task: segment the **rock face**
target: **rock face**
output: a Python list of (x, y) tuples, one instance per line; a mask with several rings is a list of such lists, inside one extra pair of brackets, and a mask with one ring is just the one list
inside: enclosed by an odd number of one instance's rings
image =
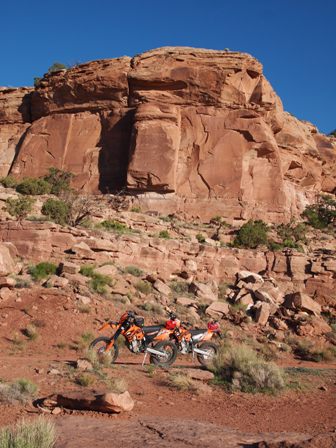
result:
[[(34, 91), (0, 91), (0, 163), (3, 176), (9, 171), (18, 177), (43, 175), (51, 165), (75, 173), (74, 186), (89, 192), (106, 192), (123, 188), (142, 195), (142, 206), (167, 212), (179, 210), (206, 218), (219, 214), (229, 219), (262, 218), (271, 221), (283, 221), (300, 212), (319, 191), (334, 192), (336, 187), (336, 159), (335, 142), (319, 133), (313, 125), (298, 120), (283, 110), (281, 102), (262, 73), (262, 65), (250, 55), (234, 52), (205, 50), (181, 47), (173, 48), (168, 47), (147, 52), (135, 57), (96, 61), (46, 75)], [(27, 103), (29, 114), (24, 112)]]

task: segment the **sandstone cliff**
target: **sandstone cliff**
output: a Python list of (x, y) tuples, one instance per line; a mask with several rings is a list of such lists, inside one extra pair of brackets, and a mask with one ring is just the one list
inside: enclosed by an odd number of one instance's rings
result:
[(262, 218), (274, 222), (284, 221), (298, 214), (319, 192), (336, 192), (336, 145), (331, 139), (319, 133), (313, 125), (300, 121), (284, 111), (281, 102), (262, 73), (262, 65), (251, 56), (243, 53), (177, 47), (153, 50), (134, 57), (95, 61), (46, 75), (35, 90), (20, 89), (0, 90), (0, 159), (1, 175), (12, 174), (19, 177), (44, 175), (50, 165), (74, 172), (74, 186), (88, 192), (106, 192), (126, 188), (135, 194), (141, 194), (144, 207), (155, 208), (163, 212), (181, 211), (206, 218), (217, 215), (230, 219)]

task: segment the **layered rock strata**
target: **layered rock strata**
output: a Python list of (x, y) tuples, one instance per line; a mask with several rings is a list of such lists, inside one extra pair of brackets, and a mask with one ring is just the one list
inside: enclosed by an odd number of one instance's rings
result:
[[(181, 211), (191, 215), (206, 218), (219, 214), (229, 219), (262, 218), (274, 222), (285, 221), (296, 215), (322, 191), (333, 193), (336, 187), (336, 146), (333, 140), (319, 133), (313, 125), (300, 121), (284, 111), (280, 100), (262, 73), (262, 65), (250, 55), (236, 52), (205, 50), (181, 47), (173, 48), (168, 47), (147, 52), (132, 58), (126, 57), (92, 62), (46, 75), (35, 90), (20, 97), (22, 90), (0, 91), (0, 162), (2, 175), (9, 173), (19, 177), (43, 175), (51, 165), (74, 172), (74, 187), (93, 193), (127, 189), (134, 194), (142, 195), (143, 206), (164, 212)], [(27, 104), (28, 113), (23, 113)]]

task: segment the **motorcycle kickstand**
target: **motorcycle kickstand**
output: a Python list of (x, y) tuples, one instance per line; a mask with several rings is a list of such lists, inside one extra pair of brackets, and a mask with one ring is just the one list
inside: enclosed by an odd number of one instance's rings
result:
[(142, 361), (142, 366), (143, 368), (148, 354), (147, 350), (144, 355), (143, 362)]

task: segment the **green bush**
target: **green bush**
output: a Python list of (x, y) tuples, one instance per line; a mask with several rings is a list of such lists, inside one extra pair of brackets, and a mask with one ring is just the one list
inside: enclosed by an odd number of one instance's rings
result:
[(147, 281), (143, 281), (141, 280), (134, 285), (137, 290), (142, 293), (146, 295), (150, 294), (152, 290), (152, 284)]
[(306, 220), (309, 225), (317, 229), (325, 229), (330, 225), (336, 223), (336, 200), (329, 196), (325, 195), (320, 197), (317, 203), (307, 207), (302, 214), (302, 217)]
[(44, 203), (41, 210), (42, 214), (46, 216), (51, 220), (58, 224), (63, 225), (68, 224), (69, 220), (70, 208), (69, 204), (62, 200), (55, 199), (49, 198)]
[(31, 211), (32, 211), (33, 205), (35, 201), (32, 198), (28, 197), (21, 197), (16, 199), (12, 198), (8, 198), (6, 201), (6, 210), (10, 215), (14, 216), (19, 220), (26, 218)]
[(81, 274), (88, 277), (93, 277), (94, 273), (94, 271), (95, 267), (91, 265), (82, 265), (80, 269), (80, 274)]
[(336, 357), (336, 349), (330, 345), (326, 345), (318, 344), (314, 341), (307, 339), (292, 338), (288, 340), (288, 344), (292, 347), (292, 349), (295, 355), (304, 360), (316, 362), (329, 361), (333, 361)]
[(108, 286), (112, 286), (114, 282), (113, 281), (110, 276), (103, 275), (95, 272), (94, 267), (94, 266), (89, 265), (85, 265), (80, 268), (80, 272), (81, 274), (91, 278), (89, 285), (92, 290), (100, 294), (104, 294), (106, 291), (106, 287)]
[(274, 364), (266, 361), (258, 357), (257, 353), (249, 347), (244, 345), (234, 345), (230, 346), (222, 346), (219, 351), (214, 360), (212, 369), (218, 381), (224, 383), (230, 390), (239, 390), (243, 392), (255, 393), (259, 392), (268, 393), (275, 393), (281, 390), (285, 387), (284, 375), (283, 371)]
[(25, 178), (17, 185), (16, 190), (18, 192), (25, 195), (39, 195), (48, 194), (51, 192), (52, 186), (45, 180), (41, 178)]
[(42, 79), (41, 77), (34, 77), (33, 79), (34, 83), (34, 87), (37, 88), (40, 86), (40, 83)]
[(62, 192), (69, 191), (70, 187), (70, 182), (73, 176), (73, 174), (69, 172), (64, 171), (57, 168), (51, 167), (48, 175), (44, 176), (44, 180), (51, 185), (51, 193), (55, 195), (59, 196)]
[(327, 136), (336, 137), (336, 129), (334, 130), (328, 134), (329, 135)]
[(102, 221), (99, 225), (99, 227), (103, 227), (106, 230), (111, 231), (122, 234), (127, 232), (131, 230), (124, 224), (114, 220), (104, 220), (106, 221)]
[(16, 187), (18, 183), (17, 179), (16, 179), (12, 176), (8, 175), (10, 176), (5, 177), (0, 179), (0, 183), (6, 188), (16, 188)]
[(204, 244), (206, 241), (206, 239), (203, 234), (198, 233), (197, 235), (196, 233), (196, 238), (200, 244)]
[(28, 272), (32, 277), (35, 281), (38, 281), (48, 277), (48, 276), (53, 275), (55, 274), (57, 270), (57, 266), (55, 264), (48, 262), (42, 262), (38, 264), (29, 268)]
[(235, 238), (233, 242), (233, 246), (238, 247), (249, 248), (254, 249), (261, 245), (266, 245), (268, 242), (267, 234), (268, 230), (267, 224), (260, 220), (253, 221), (251, 220), (246, 223), (239, 229)]
[(66, 65), (62, 63), (58, 62), (54, 62), (48, 69), (48, 73), (51, 73), (56, 72), (62, 70), (67, 70), (69, 67)]
[(174, 293), (178, 295), (183, 295), (188, 294), (189, 290), (189, 286), (188, 283), (182, 281), (178, 281), (174, 280), (176, 281), (171, 281), (169, 284), (169, 286)]
[(170, 239), (170, 235), (168, 231), (166, 230), (161, 230), (163, 231), (160, 231), (158, 236), (160, 237), (158, 238), (166, 239)]
[(127, 273), (132, 275), (136, 277), (141, 277), (143, 275), (143, 271), (139, 268), (135, 266), (130, 265), (130, 266), (125, 267), (124, 271)]
[(4, 383), (0, 382), (0, 402), (5, 402), (10, 403), (19, 402), (24, 403), (31, 399), (36, 393), (38, 388), (33, 382), (27, 379), (20, 379), (12, 383)]
[(52, 448), (55, 446), (56, 438), (56, 433), (54, 424), (50, 420), (40, 417), (30, 422), (23, 421), (19, 422), (13, 427), (7, 427), (0, 430), (0, 448)]

